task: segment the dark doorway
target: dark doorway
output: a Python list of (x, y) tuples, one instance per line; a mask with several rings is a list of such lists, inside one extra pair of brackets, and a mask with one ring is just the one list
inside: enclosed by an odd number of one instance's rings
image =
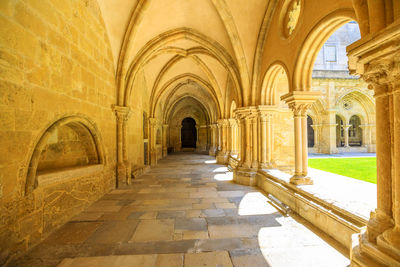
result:
[(194, 119), (192, 118), (184, 118), (182, 122), (181, 136), (182, 148), (196, 148), (197, 133), (196, 128), (196, 123)]
[(310, 126), (313, 125), (313, 121), (311, 117), (309, 116), (307, 116), (307, 125), (308, 141), (308, 147), (314, 147), (314, 129)]

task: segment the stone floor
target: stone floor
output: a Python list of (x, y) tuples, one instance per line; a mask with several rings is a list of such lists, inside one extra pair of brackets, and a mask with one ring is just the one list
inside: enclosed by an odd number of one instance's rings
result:
[(335, 242), (292, 214), (288, 218), (279, 213), (263, 194), (255, 188), (235, 184), (231, 181), (232, 175), (225, 166), (215, 164), (214, 158), (204, 155), (187, 153), (171, 155), (160, 161), (159, 165), (146, 174), (133, 181), (131, 186), (121, 189), (113, 190), (51, 235), (23, 257), (13, 262), (11, 266), (196, 266), (347, 266), (349, 262), (345, 250), (339, 246)]

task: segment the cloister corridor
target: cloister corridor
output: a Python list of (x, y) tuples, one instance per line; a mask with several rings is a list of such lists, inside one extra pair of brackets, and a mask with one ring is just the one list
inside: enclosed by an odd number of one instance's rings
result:
[(264, 194), (254, 187), (238, 185), (231, 181), (232, 175), (224, 165), (217, 165), (214, 157), (191, 153), (170, 154), (147, 173), (133, 180), (131, 185), (111, 191), (84, 211), (64, 225), (24, 256), (11, 264), (18, 266), (166, 266), (333, 266), (347, 266), (350, 260), (345, 256), (347, 252), (331, 239), (306, 223), (294, 214), (285, 215), (275, 208)]

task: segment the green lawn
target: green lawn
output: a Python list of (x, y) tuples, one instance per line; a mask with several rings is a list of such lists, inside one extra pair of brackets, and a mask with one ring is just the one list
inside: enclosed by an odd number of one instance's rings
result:
[(309, 167), (333, 173), (354, 178), (376, 184), (376, 158), (372, 157), (368, 158), (367, 157), (363, 158), (315, 158), (309, 159)]

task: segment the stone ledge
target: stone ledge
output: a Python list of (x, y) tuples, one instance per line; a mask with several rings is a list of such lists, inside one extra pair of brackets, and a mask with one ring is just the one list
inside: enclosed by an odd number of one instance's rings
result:
[(351, 236), (360, 232), (361, 228), (367, 224), (367, 220), (322, 199), (294, 185), (289, 182), (291, 176), (278, 170), (259, 170), (257, 174), (257, 186), (266, 192), (271, 194), (288, 206), (295, 212), (308, 221), (329, 235), (347, 248), (351, 248)]
[(54, 170), (42, 172), (37, 175), (38, 186), (45, 186), (54, 184), (62, 182), (69, 179), (92, 175), (92, 174), (101, 172), (105, 166), (102, 164), (97, 164), (93, 165), (89, 165), (69, 168), (67, 168)]

